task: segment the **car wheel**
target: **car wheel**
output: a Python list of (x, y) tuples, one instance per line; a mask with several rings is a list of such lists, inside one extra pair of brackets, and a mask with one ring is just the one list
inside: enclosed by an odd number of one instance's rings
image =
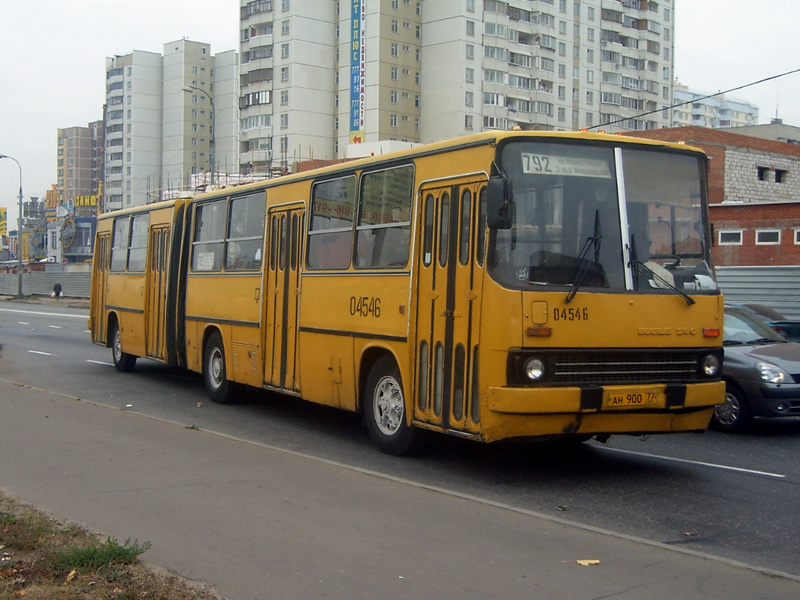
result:
[(711, 423), (712, 427), (718, 430), (727, 432), (742, 431), (746, 429), (750, 424), (752, 420), (752, 415), (745, 396), (735, 385), (727, 382), (726, 386), (725, 401), (714, 407)]

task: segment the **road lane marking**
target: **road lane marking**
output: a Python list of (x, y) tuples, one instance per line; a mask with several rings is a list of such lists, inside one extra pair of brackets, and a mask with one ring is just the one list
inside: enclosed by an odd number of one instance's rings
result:
[(114, 366), (113, 363), (110, 363), (102, 361), (87, 359), (86, 362), (106, 366)]
[(47, 326), (50, 328), (57, 329), (61, 329), (61, 327), (59, 326), (51, 325)]
[(51, 353), (41, 351), (29, 350), (28, 349), (28, 353), (47, 356), (58, 356), (58, 355)]
[(674, 462), (703, 466), (725, 470), (782, 479), (787, 475), (742, 468), (699, 461), (670, 457), (648, 453), (643, 453), (608, 447), (591, 445), (593, 448), (597, 448), (601, 450), (651, 458)]
[(0, 308), (0, 312), (24, 314), (55, 317), (77, 318), (84, 319), (88, 319), (86, 314), (77, 315), (61, 313), (43, 312), (34, 311), (26, 310), (10, 309)]

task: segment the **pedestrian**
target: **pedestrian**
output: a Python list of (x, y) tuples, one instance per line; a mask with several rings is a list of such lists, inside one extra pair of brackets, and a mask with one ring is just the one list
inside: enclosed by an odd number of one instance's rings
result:
[(63, 293), (62, 290), (62, 285), (58, 281), (54, 284), (53, 291), (50, 296), (57, 298), (55, 299), (59, 300)]

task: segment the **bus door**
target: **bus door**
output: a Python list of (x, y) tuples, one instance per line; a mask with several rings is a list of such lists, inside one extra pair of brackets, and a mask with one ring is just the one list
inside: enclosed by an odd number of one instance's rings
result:
[(106, 344), (107, 326), (105, 311), (107, 283), (109, 268), (111, 234), (108, 232), (99, 234), (95, 240), (94, 275), (92, 279), (91, 300), (92, 341), (101, 344)]
[(477, 176), (450, 182), (446, 187), (439, 183), (421, 188), (422, 210), (419, 261), (418, 312), (415, 419), (463, 432), (474, 433), (479, 430), (480, 417), (477, 386), (480, 301), (481, 294), (485, 232), (485, 209), (481, 209), (485, 192), (486, 178)]
[(265, 325), (265, 382), (270, 386), (291, 391), (300, 391), (297, 370), (298, 309), (299, 303), (300, 262), (302, 254), (302, 234), (304, 223), (304, 207), (295, 205), (278, 207), (268, 212), (268, 235), (267, 246), (269, 255), (266, 267), (265, 297), (264, 305), (266, 313), (263, 321)]
[(168, 226), (160, 225), (150, 227), (149, 251), (147, 277), (145, 288), (147, 296), (145, 311), (145, 332), (147, 357), (163, 360), (166, 358), (166, 335), (167, 265), (170, 230)]

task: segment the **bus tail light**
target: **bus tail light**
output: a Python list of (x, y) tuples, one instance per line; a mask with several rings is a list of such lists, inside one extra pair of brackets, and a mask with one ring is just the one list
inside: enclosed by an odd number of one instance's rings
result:
[(719, 328), (704, 328), (703, 331), (703, 336), (709, 338), (716, 338), (720, 337), (721, 332)]

